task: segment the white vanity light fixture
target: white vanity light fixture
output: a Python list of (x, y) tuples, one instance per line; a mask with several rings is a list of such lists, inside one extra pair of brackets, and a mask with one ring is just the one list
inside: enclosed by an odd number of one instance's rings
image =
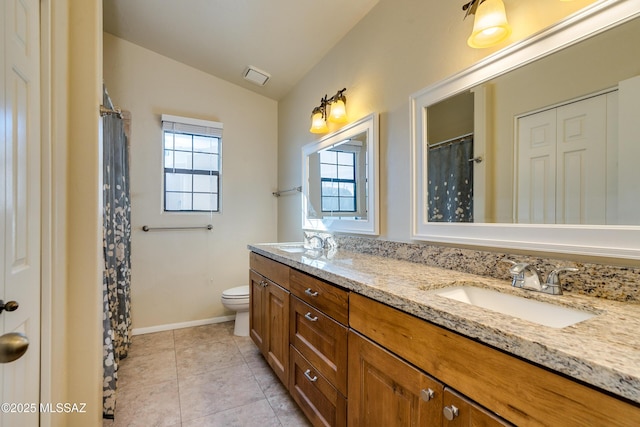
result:
[(347, 121), (346, 106), (346, 97), (343, 95), (347, 88), (344, 88), (328, 99), (326, 94), (322, 99), (321, 97), (320, 105), (313, 109), (311, 117), (311, 125), (310, 132), (319, 134), (328, 132), (327, 119), (334, 123), (344, 123)]
[(484, 48), (493, 46), (505, 39), (511, 34), (512, 30), (507, 21), (504, 3), (502, 0), (472, 0), (461, 7), (465, 12), (465, 18), (471, 14), (475, 15), (474, 25), (472, 33), (467, 42), (470, 47), (477, 48)]

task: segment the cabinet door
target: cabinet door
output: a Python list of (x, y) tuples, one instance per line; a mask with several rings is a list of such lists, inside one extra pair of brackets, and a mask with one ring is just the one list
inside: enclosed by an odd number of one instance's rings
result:
[(263, 354), (265, 353), (266, 321), (265, 311), (265, 301), (266, 289), (264, 285), (266, 282), (265, 278), (261, 276), (252, 270), (250, 270), (250, 335), (253, 341)]
[(267, 280), (265, 299), (266, 337), (265, 351), (263, 352), (269, 364), (285, 386), (288, 386), (289, 376), (289, 292), (276, 284)]
[(350, 330), (348, 340), (349, 351), (348, 396), (348, 425), (352, 427), (383, 426), (439, 426), (442, 422), (443, 385), (381, 347), (358, 334)]
[(470, 426), (477, 427), (487, 427), (514, 426), (483, 408), (474, 402), (460, 395), (447, 387), (444, 392), (444, 401), (442, 427), (466, 427)]

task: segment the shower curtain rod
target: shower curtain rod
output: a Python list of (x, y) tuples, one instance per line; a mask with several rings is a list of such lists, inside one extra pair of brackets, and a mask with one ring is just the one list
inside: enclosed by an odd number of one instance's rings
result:
[(120, 108), (116, 107), (112, 109), (109, 108), (104, 106), (105, 105), (100, 105), (100, 116), (102, 117), (106, 115), (116, 115), (120, 118), (122, 118), (122, 112)]
[(473, 136), (473, 132), (459, 136), (446, 140), (438, 142), (428, 146), (429, 149), (435, 148), (444, 145), (448, 144), (452, 144), (456, 142), (460, 142), (471, 136)]

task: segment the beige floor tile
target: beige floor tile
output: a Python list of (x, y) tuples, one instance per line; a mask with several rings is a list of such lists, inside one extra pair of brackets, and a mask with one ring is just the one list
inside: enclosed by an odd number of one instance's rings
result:
[(266, 361), (262, 357), (262, 359), (251, 363), (248, 365), (254, 377), (260, 386), (263, 392), (267, 398), (276, 394), (288, 393), (285, 387), (280, 380), (274, 373)]
[(181, 423), (181, 416), (177, 381), (173, 380), (145, 386), (123, 388), (118, 390), (118, 399), (113, 427), (119, 427), (123, 426), (134, 427), (140, 426), (145, 427), (172, 427)]
[(224, 341), (226, 342), (233, 341), (233, 322), (225, 322), (221, 323), (218, 323), (174, 330), (174, 339), (177, 350), (193, 344), (197, 344), (206, 341)]
[(243, 354), (247, 353), (259, 352), (258, 348), (251, 338), (248, 335), (247, 337), (233, 336), (234, 341), (240, 350)]
[(174, 349), (173, 334), (173, 330), (169, 331), (165, 331), (140, 335), (133, 336), (132, 341), (127, 358), (128, 359), (135, 357), (145, 356), (145, 357), (155, 353)]
[(176, 362), (175, 352), (172, 349), (150, 354), (146, 357), (127, 358), (122, 360), (118, 372), (118, 387), (126, 387), (130, 384), (139, 385), (148, 385), (177, 379)]
[(252, 403), (235, 408), (219, 412), (213, 415), (184, 422), (181, 427), (281, 427), (281, 423), (273, 411), (267, 400), (263, 399)]
[(176, 349), (176, 361), (178, 377), (183, 378), (216, 370), (225, 370), (232, 367), (241, 366), (246, 367), (246, 363), (237, 347), (233, 341), (206, 341), (191, 344)]
[(287, 426), (302, 427), (310, 425), (251, 339), (247, 337), (237, 337), (233, 335), (233, 321), (216, 324), (136, 336), (133, 339), (129, 357), (123, 360), (120, 368), (116, 420), (103, 420), (103, 427), (139, 426), (186, 427), (206, 426), (271, 427)]
[(311, 423), (307, 419), (302, 411), (292, 399), (288, 393), (284, 393), (280, 394), (275, 394), (269, 397), (268, 400), (273, 410), (283, 427), (311, 427)]
[(264, 399), (265, 397), (260, 387), (246, 365), (233, 367), (225, 370), (210, 371), (203, 374), (180, 379), (180, 400), (183, 422), (189, 420), (211, 415), (218, 412), (249, 404)]

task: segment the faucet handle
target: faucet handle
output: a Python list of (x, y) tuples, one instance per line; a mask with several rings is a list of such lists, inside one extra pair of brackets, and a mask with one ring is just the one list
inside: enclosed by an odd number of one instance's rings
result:
[(561, 267), (553, 270), (549, 273), (547, 277), (546, 284), (552, 286), (560, 286), (560, 273), (565, 272), (578, 272), (579, 270), (578, 268), (570, 267)]
[(524, 271), (528, 268), (530, 267), (532, 270), (537, 271), (534, 266), (532, 266), (529, 264), (524, 262), (520, 263), (513, 262), (513, 264), (509, 271), (513, 276), (517, 276), (524, 275)]
[(547, 277), (546, 283), (542, 286), (542, 291), (554, 295), (562, 295), (563, 293), (560, 278), (560, 272), (576, 272), (580, 270), (573, 267), (561, 267), (555, 269), (551, 271)]

